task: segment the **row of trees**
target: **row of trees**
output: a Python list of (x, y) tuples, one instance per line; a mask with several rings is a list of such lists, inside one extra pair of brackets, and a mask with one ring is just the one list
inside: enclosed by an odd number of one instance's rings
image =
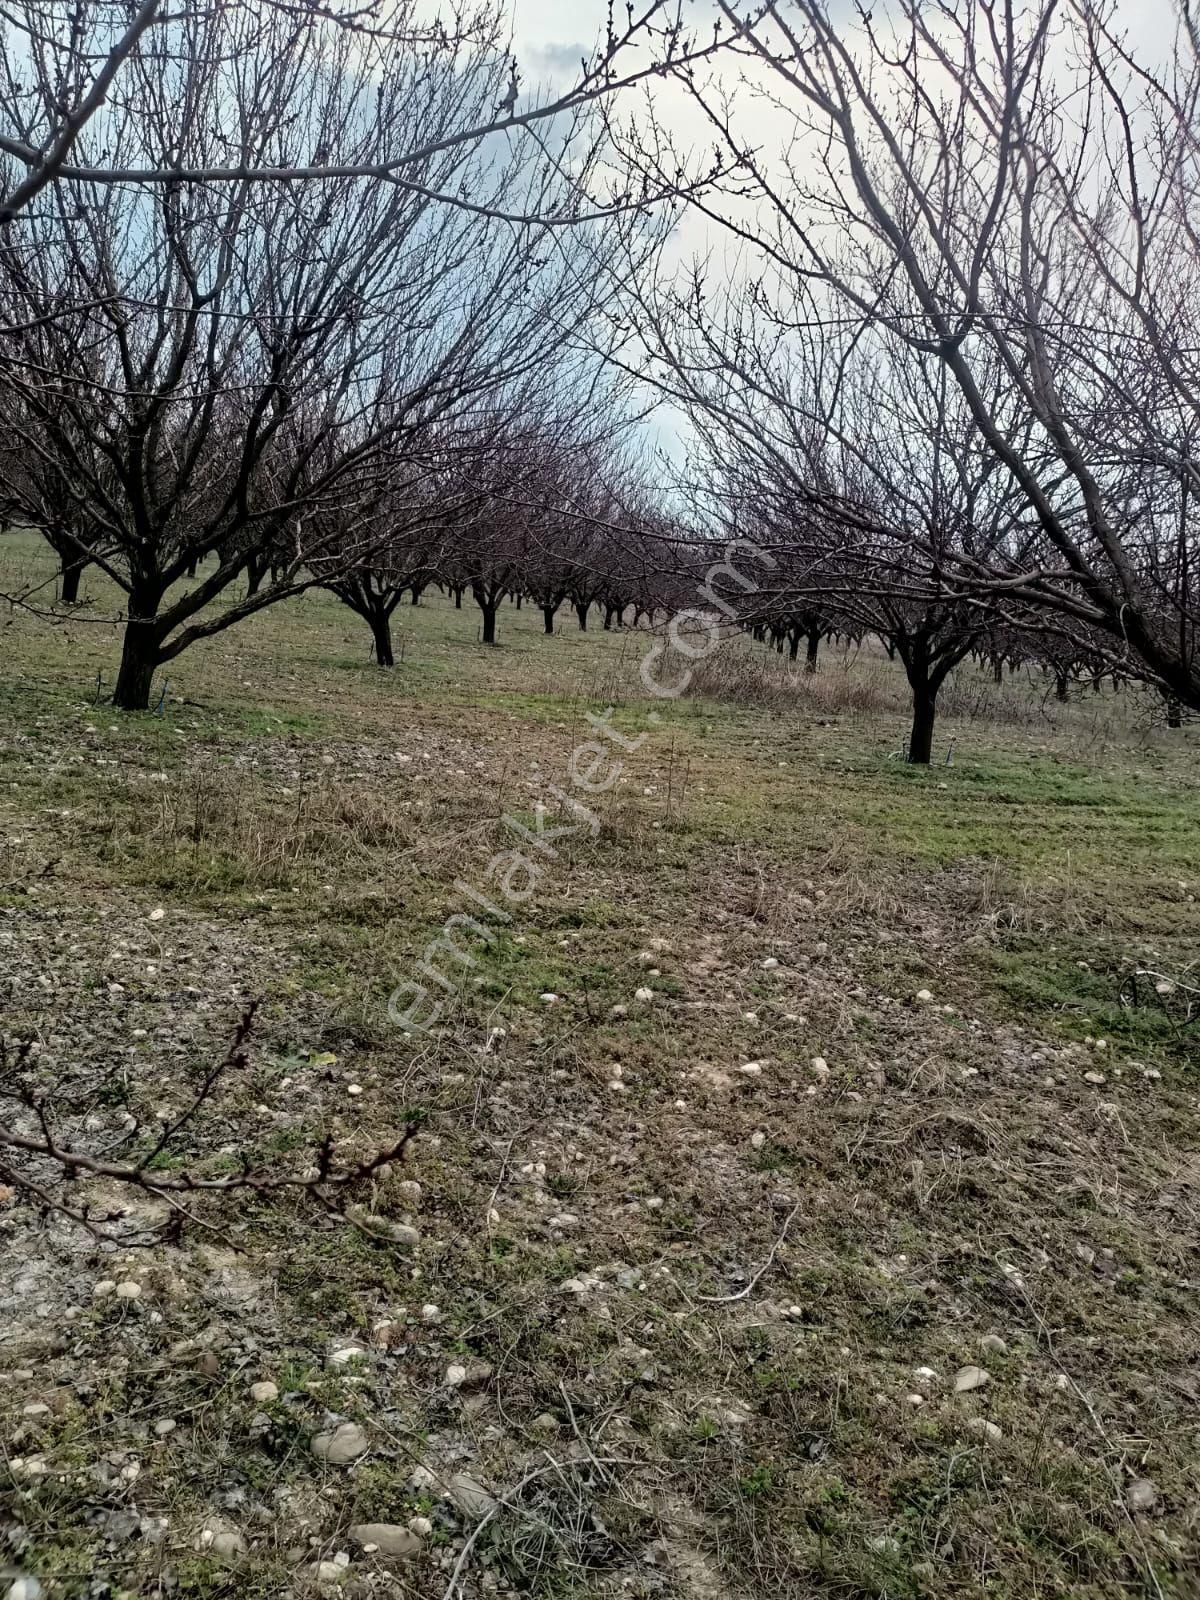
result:
[[(155, 670), (194, 643), (313, 583), (326, 585), (365, 618), (385, 664), (395, 604), (434, 580), (473, 598), (491, 643), (502, 596), (529, 597), (551, 625), (560, 605), (652, 614), (691, 606), (714, 543), (746, 539), (771, 558), (725, 600), (730, 620), (816, 647), (822, 632), (879, 633), (903, 663), (915, 698), (911, 758), (928, 760), (938, 687), (965, 656), (1026, 654), (1150, 680), (1174, 703), (1200, 707), (1200, 545), (1195, 512), (1200, 264), (1195, 237), (1200, 47), (1186, 7), (1169, 61), (1140, 60), (1093, 0), (899, 0), (883, 15), (834, 20), (822, 0), (776, 0), (747, 14), (720, 0), (712, 37), (688, 36), (678, 6), (650, 2), (604, 39), (567, 95), (523, 105), (499, 10), (436, 24), (412, 0), (359, 9), (221, 0), (180, 11), (75, 0), (14, 8), (22, 43), (6, 57), (0, 212), (0, 517), (44, 528), (70, 575), (92, 561), (126, 593), (126, 625), (116, 704), (145, 707)], [(683, 418), (688, 460), (668, 496), (630, 463), (626, 441), (647, 384)], [(657, 98), (623, 123), (622, 94), (671, 79), (710, 130), (716, 153), (691, 168), (677, 156)], [(686, 203), (739, 244), (726, 272), (670, 266), (660, 248)]]
[[(684, 67), (674, 76), (724, 152), (737, 161), (737, 181), (714, 181), (697, 204), (740, 248), (732, 272), (634, 276), (630, 321), (647, 345), (654, 382), (688, 417), (700, 448), (694, 490), (705, 518), (755, 538), (778, 558), (777, 601), (786, 610), (800, 597), (894, 640), (915, 692), (914, 759), (925, 759), (937, 687), (958, 659), (995, 634), (1047, 640), (1054, 660), (1088, 660), (1156, 683), (1172, 703), (1200, 707), (1200, 523), (1197, 519), (1200, 347), (1192, 336), (1200, 294), (1196, 225), (1200, 155), (1200, 38), (1191, 6), (1181, 7), (1174, 45), (1137, 55), (1105, 5), (1082, 0), (907, 0), (849, 19), (817, 0), (777, 0), (748, 14), (717, 0), (730, 44), (719, 75)], [(633, 153), (644, 174), (663, 170), (647, 141)]]

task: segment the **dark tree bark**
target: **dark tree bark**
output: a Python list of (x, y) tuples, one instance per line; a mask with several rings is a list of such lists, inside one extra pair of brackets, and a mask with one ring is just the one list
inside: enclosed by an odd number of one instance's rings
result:
[(555, 615), (557, 607), (553, 605), (542, 605), (542, 610), (544, 625), (544, 633), (547, 635), (553, 635), (554, 631)]
[(452, 586), (455, 603), (455, 608), (461, 611), (464, 592), (464, 586)]
[(370, 614), (367, 619), (372, 631), (374, 656), (377, 665), (383, 668), (391, 668), (395, 664), (391, 634), (390, 612), (383, 608), (379, 608)]
[(936, 716), (937, 688), (926, 683), (913, 689), (913, 713), (908, 752), (909, 764), (927, 765), (931, 763), (933, 735)]
[(60, 594), (61, 602), (66, 605), (78, 604), (80, 585), (83, 572), (88, 563), (83, 559), (64, 560), (60, 575)]
[(575, 602), (574, 606), (578, 620), (580, 631), (587, 631), (587, 622), (589, 607), (588, 603)]
[(1063, 703), (1067, 702), (1069, 698), (1069, 675), (1065, 672), (1056, 672), (1056, 700)]
[(808, 634), (805, 671), (810, 674), (817, 672), (818, 651), (820, 642), (820, 633), (812, 629)]
[(159, 643), (156, 625), (153, 621), (132, 619), (127, 622), (123, 640), (121, 661), (112, 700), (114, 707), (127, 711), (144, 711), (149, 709), (153, 678), (159, 664)]

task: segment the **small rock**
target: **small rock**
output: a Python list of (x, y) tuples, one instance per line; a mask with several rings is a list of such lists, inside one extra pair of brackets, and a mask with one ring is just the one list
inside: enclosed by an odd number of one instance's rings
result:
[(157, 1421), (154, 1425), (154, 1431), (157, 1436), (164, 1439), (177, 1430), (177, 1422), (171, 1418), (164, 1418)]
[(279, 1394), (278, 1386), (269, 1379), (251, 1384), (249, 1391), (250, 1398), (257, 1404), (267, 1404), (277, 1399)]
[(915, 998), (918, 1003), (925, 1004), (931, 1003), (934, 997), (931, 991), (924, 988), (916, 992)]
[(635, 1000), (644, 1003), (648, 1003), (654, 1000), (654, 993), (650, 988), (642, 986), (635, 991)]
[(968, 1365), (959, 1370), (954, 1381), (954, 1393), (967, 1393), (986, 1386), (990, 1381), (990, 1374), (984, 1369), (978, 1366)]
[(218, 1560), (227, 1565), (236, 1565), (247, 1553), (247, 1545), (242, 1535), (236, 1532), (223, 1531), (214, 1533), (209, 1549), (211, 1554)]
[(765, 1145), (766, 1139), (766, 1135), (763, 1131), (759, 1130), (752, 1133), (750, 1140), (751, 1146), (755, 1149), (761, 1149)]
[(811, 1063), (812, 1071), (819, 1077), (823, 1077), (828, 1076), (830, 1070), (827, 1061), (821, 1056), (813, 1057)]
[(764, 1066), (764, 1062), (760, 1061), (752, 1061), (742, 1064), (738, 1069), (739, 1073), (745, 1076), (754, 1077), (761, 1076)]
[(395, 1243), (408, 1247), (417, 1247), (421, 1241), (421, 1235), (418, 1229), (409, 1225), (397, 1223), (392, 1223), (389, 1230), (390, 1236)]
[(994, 1334), (987, 1334), (980, 1339), (979, 1343), (982, 1350), (993, 1353), (1004, 1354), (1008, 1353), (1008, 1346), (1003, 1338)]
[(558, 1420), (553, 1414), (546, 1412), (534, 1418), (531, 1424), (532, 1430), (544, 1436), (552, 1436), (559, 1432), (560, 1425)]
[(1102, 1073), (1095, 1071), (1088, 1071), (1083, 1075), (1084, 1081), (1092, 1085), (1101, 1086), (1106, 1084), (1106, 1076)]
[(417, 1515), (410, 1519), (410, 1529), (417, 1536), (422, 1538), (430, 1536), (433, 1532), (434, 1524), (427, 1516)]
[(345, 1366), (357, 1360), (366, 1359), (368, 1355), (367, 1351), (362, 1345), (355, 1343), (340, 1347), (331, 1351), (327, 1359), (327, 1364), (334, 1366)]
[(407, 1206), (414, 1210), (420, 1207), (422, 1200), (422, 1185), (415, 1180), (408, 1179), (399, 1181), (395, 1186), (395, 1192), (398, 1198)]
[(763, 971), (772, 971), (778, 969), (780, 964), (777, 958), (772, 957), (768, 957), (760, 964)]
[(1157, 1488), (1150, 1479), (1137, 1479), (1129, 1484), (1126, 1491), (1126, 1503), (1130, 1511), (1136, 1513), (1147, 1513), (1153, 1510), (1157, 1503)]
[(310, 1444), (314, 1455), (332, 1465), (347, 1465), (366, 1452), (369, 1447), (369, 1441), (361, 1426), (351, 1422), (343, 1422), (333, 1430), (315, 1435)]
[(323, 1561), (314, 1564), (312, 1568), (312, 1574), (316, 1582), (321, 1585), (329, 1585), (341, 1583), (348, 1572), (349, 1568), (334, 1561)]
[(139, 1297), (142, 1292), (142, 1285), (135, 1280), (130, 1280), (119, 1281), (115, 1290), (117, 1298), (127, 1301), (131, 1301)]
[(350, 1538), (362, 1547), (373, 1547), (382, 1555), (397, 1559), (410, 1558), (420, 1553), (422, 1546), (420, 1537), (411, 1529), (397, 1524), (383, 1523), (354, 1524), (349, 1530)]
[(32, 1575), (18, 1577), (6, 1591), (6, 1600), (40, 1600), (44, 1593), (43, 1586), (37, 1577)]
[(148, 921), (157, 922), (164, 920), (166, 914), (164, 908), (155, 908), (149, 915)]
[(457, 1364), (451, 1364), (446, 1370), (444, 1381), (447, 1387), (454, 1388), (460, 1387), (464, 1384), (467, 1375), (465, 1366)]
[(968, 1430), (985, 1438), (990, 1442), (999, 1441), (1003, 1436), (1002, 1429), (995, 1423), (985, 1418), (979, 1417), (973, 1417), (968, 1420), (967, 1425)]
[(544, 992), (539, 997), (543, 1004), (552, 1005), (557, 1004), (559, 998), (557, 994), (552, 992)]
[(467, 1473), (459, 1473), (452, 1476), (446, 1484), (444, 1493), (453, 1503), (465, 1519), (476, 1522), (481, 1521), (496, 1509), (498, 1503), (494, 1496)]
[(105, 1298), (115, 1293), (117, 1285), (114, 1279), (103, 1279), (96, 1282), (92, 1290), (94, 1298)]

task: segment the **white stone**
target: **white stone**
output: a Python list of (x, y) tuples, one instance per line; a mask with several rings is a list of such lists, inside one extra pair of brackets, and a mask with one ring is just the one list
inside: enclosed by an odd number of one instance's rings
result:
[(635, 992), (634, 998), (639, 1002), (648, 1003), (652, 1001), (654, 997), (653, 991), (649, 988), (644, 986), (638, 988)]
[(821, 1056), (812, 1057), (811, 1065), (813, 1072), (819, 1077), (823, 1077), (828, 1075), (830, 1070), (827, 1061)]
[(1153, 1482), (1147, 1479), (1137, 1479), (1130, 1483), (1126, 1491), (1126, 1504), (1131, 1512), (1145, 1513), (1153, 1510), (1157, 1502), (1157, 1489)]
[(116, 1294), (119, 1299), (130, 1301), (139, 1297), (142, 1292), (142, 1285), (134, 1280), (123, 1280), (116, 1285)]
[(932, 992), (927, 989), (922, 989), (917, 991), (915, 997), (916, 1001), (922, 1004), (926, 1004), (931, 1003), (934, 999)]
[(767, 957), (761, 964), (762, 970), (771, 971), (778, 969), (780, 963), (775, 957)]
[(956, 1375), (954, 1382), (954, 1389), (956, 1393), (967, 1393), (986, 1386), (990, 1381), (990, 1376), (986, 1370), (978, 1366), (968, 1365), (960, 1369)]
[(357, 1424), (348, 1421), (340, 1424), (332, 1430), (315, 1435), (310, 1444), (314, 1455), (332, 1465), (347, 1465), (369, 1450), (369, 1441), (363, 1429)]
[(272, 1402), (278, 1398), (279, 1392), (277, 1385), (273, 1381), (265, 1380), (250, 1385), (249, 1396), (256, 1404), (264, 1404)]
[(1002, 1430), (996, 1423), (981, 1417), (971, 1417), (966, 1424), (970, 1431), (979, 1435), (991, 1442), (996, 1442), (1003, 1437)]
[(761, 1149), (764, 1145), (766, 1141), (766, 1135), (762, 1130), (757, 1130), (750, 1136), (750, 1143), (754, 1149)]
[(414, 1529), (396, 1524), (382, 1523), (354, 1524), (348, 1531), (352, 1540), (368, 1551), (375, 1551), (387, 1557), (402, 1559), (414, 1556), (421, 1551), (421, 1541)]
[(451, 1364), (446, 1370), (444, 1382), (447, 1386), (453, 1388), (461, 1387), (465, 1383), (467, 1374), (465, 1367), (459, 1364)]

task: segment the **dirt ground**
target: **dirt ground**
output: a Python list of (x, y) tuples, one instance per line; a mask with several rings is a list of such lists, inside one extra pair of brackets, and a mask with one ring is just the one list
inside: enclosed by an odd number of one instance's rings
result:
[[(644, 634), (541, 630), (541, 614), (504, 608), (499, 650), (476, 643), (477, 617), (436, 595), (398, 614), (396, 670), (375, 670), (356, 618), (314, 594), (191, 651), (172, 666), (162, 716), (119, 717), (106, 705), (120, 642), (94, 583), (88, 605), (64, 624), (6, 613), (0, 699), (0, 1124), (36, 1132), (32, 1090), (63, 1145), (191, 1179), (313, 1172), (324, 1138), (347, 1165), (416, 1132), (404, 1154), (355, 1193), (351, 1218), (303, 1188), (153, 1195), (0, 1148), (0, 1569), (19, 1596), (628, 1597), (632, 1598), (1200, 1596), (1199, 999), (1200, 802), (1197, 730), (1160, 730), (1137, 696), (1083, 688), (1062, 708), (1036, 676), (995, 684), (968, 667), (950, 687), (932, 769), (905, 767), (902, 686), (878, 653), (827, 648), (814, 681), (743, 641), (699, 694), (654, 705), (637, 682)], [(431, 1033), (397, 1025), (395, 1000), (456, 912), (488, 924), (462, 961), (438, 947), (440, 1018)], [(609, 706), (622, 775), (582, 816), (567, 774)], [(538, 866), (533, 893), (497, 920), (497, 856), (522, 841)], [(0, 589), (38, 569), (40, 550), (11, 535), (0, 543)], [(200, 1093), (251, 1002), (260, 1002), (242, 1062)]]

